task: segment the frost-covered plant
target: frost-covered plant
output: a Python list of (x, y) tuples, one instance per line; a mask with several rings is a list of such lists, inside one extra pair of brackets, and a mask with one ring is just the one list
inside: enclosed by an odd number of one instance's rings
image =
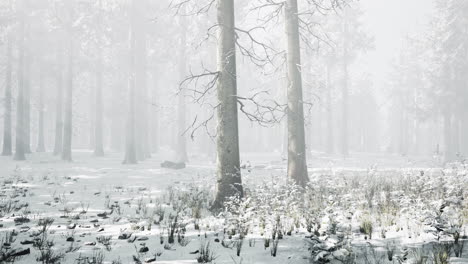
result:
[(107, 251), (111, 251), (112, 250), (112, 246), (111, 239), (112, 241), (112, 236), (98, 236), (97, 238), (96, 236), (96, 241), (100, 244), (101, 244), (105, 247)]
[(363, 259), (365, 264), (377, 264), (384, 263), (384, 259), (385, 257), (384, 255), (380, 255), (370, 243), (367, 243), (367, 245), (363, 251)]
[(279, 239), (277, 236), (277, 238), (272, 240), (272, 246), (270, 250), (271, 254), (271, 256), (276, 257), (279, 243)]
[(11, 246), (12, 242), (14, 241), (14, 237), (12, 233), (13, 232), (2, 232), (2, 236), (0, 240), (0, 263), (13, 263), (20, 257), (18, 257), (14, 254), (17, 250)]
[(362, 218), (360, 225), (360, 232), (364, 234), (370, 239), (372, 239), (373, 225), (372, 220), (367, 216), (366, 216)]
[(65, 253), (56, 251), (53, 247), (54, 243), (50, 241), (47, 241), (39, 250), (40, 253), (36, 260), (44, 264), (53, 264), (60, 263), (61, 260), (65, 257)]
[(432, 254), (432, 259), (434, 264), (448, 264), (450, 261), (452, 249), (452, 244), (448, 243), (438, 243), (433, 245)]
[[(427, 263), (429, 258), (428, 257), (424, 252), (423, 249), (422, 249), (418, 248), (420, 249), (415, 249), (411, 250), (410, 256), (412, 261), (412, 263), (417, 264), (425, 264)], [(399, 262), (401, 263), (403, 260)]]
[(178, 227), (178, 220), (179, 216), (178, 214), (174, 216), (170, 215), (168, 221), (169, 219), (168, 230), (168, 242), (169, 244), (173, 244), (175, 240), (174, 241), (174, 236), (175, 232)]
[(394, 241), (393, 243), (387, 242), (386, 247), (386, 249), (387, 257), (389, 261), (393, 261), (394, 256), (396, 248)]
[(94, 249), (93, 252), (92, 256), (89, 259), (88, 257), (87, 263), (90, 264), (103, 264), (104, 262), (105, 256), (103, 251), (98, 249)]
[(214, 260), (216, 259), (216, 258), (212, 249), (210, 245), (210, 242), (208, 241), (209, 242), (201, 243), (199, 251), (199, 254), (197, 258), (197, 262), (200, 263), (210, 263)]
[(249, 232), (256, 206), (253, 204), (253, 200), (249, 198), (241, 199), (234, 197), (229, 200), (226, 203), (225, 211), (222, 213), (225, 219), (224, 224), (224, 229), (229, 233), (227, 234), (231, 237), (238, 234), (239, 238), (242, 242)]

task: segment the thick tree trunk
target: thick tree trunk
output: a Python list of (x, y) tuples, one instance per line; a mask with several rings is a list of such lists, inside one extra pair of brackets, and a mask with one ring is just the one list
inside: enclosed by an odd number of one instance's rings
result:
[(147, 112), (148, 108), (147, 89), (147, 40), (146, 23), (145, 21), (147, 4), (145, 0), (139, 0), (134, 3), (135, 14), (133, 31), (134, 30), (135, 47), (134, 54), (136, 63), (135, 64), (135, 83), (136, 111), (135, 121), (136, 131), (136, 144), (137, 160), (142, 161), (150, 157), (150, 153), (148, 143), (148, 116)]
[(45, 92), (44, 87), (43, 72), (42, 67), (39, 74), (39, 89), (38, 116), (38, 132), (37, 147), (36, 152), (45, 152), (44, 131), (44, 94)]
[[(176, 161), (182, 163), (188, 161), (187, 149), (186, 148), (186, 136), (185, 132), (186, 128), (186, 110), (185, 93), (185, 89), (181, 89), (178, 94), (178, 104), (177, 119), (178, 129), (177, 133), (178, 137), (176, 144), (177, 144), (176, 155)], [(181, 16), (180, 21), (180, 27), (182, 31), (181, 36), (180, 50), (179, 73), (181, 77), (181, 81), (186, 75), (186, 42), (187, 34), (186, 30), (187, 26), (186, 20), (184, 16)]]
[(331, 73), (331, 67), (330, 63), (328, 63), (327, 68), (327, 76), (326, 99), (327, 107), (326, 111), (327, 117), (327, 140), (326, 151), (329, 155), (333, 154), (334, 150), (334, 145), (333, 138), (334, 140), (333, 121), (333, 113), (332, 98), (332, 94)]
[(57, 58), (56, 94), (55, 109), (56, 107), (55, 114), (55, 136), (54, 149), (53, 154), (58, 155), (62, 152), (63, 136), (63, 73), (62, 69), (63, 65), (63, 48), (59, 43), (58, 47)]
[(240, 167), (239, 146), (238, 121), (237, 94), (236, 53), (235, 41), (236, 41), (235, 29), (234, 0), (220, 0), (218, 3), (217, 18), (219, 27), (218, 43), (217, 66), (219, 74), (217, 84), (217, 96), (219, 104), (217, 108), (217, 184), (216, 197), (213, 205), (213, 209), (221, 209), (229, 198), (234, 196), (243, 197), (243, 192)]
[(6, 46), (6, 57), (5, 80), (4, 108), (4, 124), (3, 139), (3, 143), (2, 156), (11, 156), (12, 154), (12, 93), (12, 37), (9, 33), (6, 40), (7, 41)]
[(15, 149), (14, 160), (25, 160), (24, 137), (25, 132), (24, 129), (24, 105), (25, 73), (24, 75), (25, 67), (25, 56), (24, 52), (25, 44), (25, 16), (24, 12), (25, 4), (24, 0), (20, 2), (22, 5), (19, 9), (19, 23), (18, 54), (18, 74), (17, 72), (18, 80), (18, 94), (17, 99), (16, 128)]
[(73, 103), (72, 99), (73, 93), (73, 48), (74, 48), (73, 41), (72, 22), (73, 12), (71, 0), (68, 0), (69, 16), (69, 22), (67, 36), (68, 45), (68, 49), (67, 76), (67, 81), (65, 93), (64, 104), (65, 109), (64, 122), (64, 129), (62, 151), (62, 160), (68, 161), (72, 162), (72, 150), (71, 152), (72, 144), (72, 107)]
[(136, 0), (132, 0), (132, 4), (130, 17), (131, 20), (130, 37), (129, 74), (129, 95), (127, 125), (126, 138), (125, 157), (123, 163), (126, 164), (137, 164), (136, 136), (135, 131), (136, 127), (135, 116), (136, 87), (135, 78), (135, 57), (136, 51), (135, 34), (136, 28), (135, 24), (136, 14)]
[(304, 118), (303, 105), (302, 82), (301, 69), (300, 44), (297, 0), (287, 0), (285, 4), (285, 16), (287, 41), (288, 45), (287, 50), (288, 82), (288, 106), (287, 110), (288, 124), (288, 177), (300, 186), (305, 187), (309, 180), (307, 170), (305, 140)]

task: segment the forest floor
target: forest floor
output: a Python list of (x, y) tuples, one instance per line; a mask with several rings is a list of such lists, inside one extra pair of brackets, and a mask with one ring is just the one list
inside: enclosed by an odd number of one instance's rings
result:
[(302, 193), (285, 181), (286, 163), (274, 154), (244, 155), (242, 175), (247, 196), (245, 200), (233, 202), (228, 211), (215, 216), (207, 210), (214, 192), (215, 164), (202, 157), (192, 157), (187, 168), (180, 170), (163, 169), (158, 165), (164, 160), (158, 155), (137, 165), (121, 165), (122, 155), (114, 153), (102, 158), (93, 158), (91, 152), (74, 152), (74, 163), (65, 163), (49, 154), (33, 154), (27, 162), (13, 162), (10, 157), (0, 157), (0, 263), (13, 260), (17, 263), (174, 263), (194, 263), (212, 260), (213, 263), (349, 263), (425, 263), (414, 261), (426, 259), (431, 263), (437, 258), (445, 258), (448, 252), (450, 262), (437, 263), (468, 263), (468, 245), (464, 247), (468, 221), (468, 171), (462, 163), (443, 168), (433, 159), (414, 158), (410, 159), (397, 156), (355, 154), (345, 161), (316, 156), (310, 160), (310, 188)]

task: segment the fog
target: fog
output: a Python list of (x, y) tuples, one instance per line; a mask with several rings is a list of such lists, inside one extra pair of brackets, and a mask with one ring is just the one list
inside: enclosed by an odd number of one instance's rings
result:
[[(466, 73), (468, 69), (468, 2), (460, 0), (155, 0), (0, 0), (0, 123), (3, 173), (14, 175), (30, 171), (29, 175), (64, 174), (67, 180), (81, 178), (80, 171), (95, 171), (85, 179), (102, 179), (92, 185), (98, 189), (115, 188), (112, 178), (104, 178), (103, 174), (115, 176), (120, 185), (127, 187), (136, 179), (149, 179), (134, 185), (152, 193), (193, 180), (207, 188), (207, 211), (216, 212), (226, 209), (234, 197), (244, 201), (264, 196), (251, 194), (259, 182), (279, 178), (303, 191), (323, 184), (320, 177), (336, 176), (327, 183), (334, 186), (338, 176), (360, 175), (386, 177), (378, 168), (393, 170), (392, 177), (406, 170), (415, 177), (434, 176), (433, 169), (462, 168), (468, 153), (468, 93)], [(251, 263), (261, 263), (254, 256)]]
[[(168, 151), (176, 151), (179, 139), (187, 142), (187, 153), (213, 153), (216, 119), (206, 120), (212, 115), (215, 102), (215, 89), (202, 93), (212, 80), (209, 75), (197, 79), (189, 78), (216, 70), (216, 34), (215, 9), (196, 2), (182, 6), (168, 1), (144, 1), (132, 11), (130, 1), (3, 1), (1, 26), (3, 81), (9, 76), (14, 98), (20, 81), (18, 74), (22, 72), (30, 108), (28, 112), (31, 145), (33, 149), (38, 145), (40, 98), (42, 93), (44, 114), (43, 127), (46, 150), (52, 149), (55, 138), (57, 86), (64, 90), (68, 83), (67, 68), (72, 66), (73, 133), (72, 145), (73, 149), (94, 149), (96, 110), (102, 112), (103, 146), (108, 151), (124, 150), (129, 80), (135, 73), (138, 108), (136, 112), (138, 131), (142, 132), (142, 145), (152, 146), (145, 156), (162, 148)], [(451, 23), (463, 23), (462, 18), (457, 21), (448, 21), (454, 11), (427, 1), (368, 1), (348, 4), (344, 9), (339, 7), (304, 17), (301, 35), (302, 70), (307, 150), (314, 153), (344, 154), (340, 134), (345, 130), (350, 152), (394, 153), (405, 155), (432, 156), (435, 152), (446, 153), (450, 144), (444, 140), (443, 118), (449, 118), (452, 149), (446, 156), (462, 155), (466, 148), (461, 132), (464, 121), (462, 96), (456, 96), (463, 88), (452, 88), (454, 98), (459, 97), (460, 107), (455, 106), (444, 116), (441, 109), (453, 104), (451, 98), (443, 98), (450, 86), (436, 83), (444, 78), (435, 76), (444, 66), (444, 57), (452, 57), (464, 47), (463, 38), (450, 39), (450, 29), (459, 29)], [(285, 152), (284, 106), (287, 81), (283, 56), (286, 52), (283, 18), (278, 14), (268, 14), (273, 8), (259, 8), (261, 1), (239, 1), (236, 5), (236, 23), (241, 31), (236, 32), (239, 46), (237, 71), (239, 96), (250, 98), (255, 94), (262, 94), (253, 101), (247, 100), (239, 116), (240, 152)], [(343, 73), (344, 13), (345, 8), (354, 14), (348, 19), (352, 32), (349, 40), (346, 80)], [(348, 126), (343, 128), (342, 88), (345, 82), (349, 91)], [(273, 101), (279, 105), (265, 117), (267, 109), (256, 109), (255, 105), (270, 105)], [(66, 63), (72, 41), (72, 65)], [(96, 86), (102, 91), (102, 100), (96, 101)], [(19, 69), (20, 56), (24, 56), (24, 69)], [(331, 102), (327, 102), (326, 93), (331, 90)], [(277, 15), (265, 24), (264, 17)], [(326, 79), (327, 68), (330, 72), (329, 84)], [(136, 46), (132, 48), (131, 39), (135, 39)], [(327, 120), (327, 112), (333, 113)]]

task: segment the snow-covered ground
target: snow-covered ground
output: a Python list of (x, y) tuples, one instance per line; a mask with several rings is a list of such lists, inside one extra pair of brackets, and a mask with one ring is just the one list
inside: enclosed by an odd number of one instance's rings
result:
[[(346, 161), (315, 155), (310, 161), (310, 188), (302, 193), (285, 182), (286, 163), (273, 153), (244, 155), (243, 179), (246, 190), (246, 199), (232, 204), (228, 212), (213, 216), (207, 209), (214, 193), (215, 164), (200, 157), (192, 157), (187, 169), (173, 170), (160, 168), (162, 157), (156, 156), (137, 165), (121, 165), (122, 154), (109, 154), (104, 158), (94, 158), (89, 152), (74, 152), (74, 163), (65, 163), (48, 154), (33, 154), (27, 162), (13, 162), (10, 157), (0, 157), (0, 221), (2, 245), (0, 257), (23, 253), (14, 263), (34, 263), (44, 255), (43, 259), (63, 256), (58, 263), (136, 263), (140, 262), (169, 263), (197, 263), (202, 245), (208, 245), (215, 263), (298, 263), (350, 261), (354, 259), (359, 263), (411, 263), (418, 255), (427, 256), (430, 264), (437, 250), (451, 244), (451, 263), (468, 263), (468, 245), (462, 251), (462, 257), (455, 257), (455, 252), (465, 242), (468, 217), (468, 177), (465, 168), (459, 164), (442, 169), (434, 159), (406, 158), (394, 156), (356, 154)], [(167, 241), (172, 228), (175, 242)], [(455, 234), (460, 234), (459, 242), (454, 244)], [(277, 248), (276, 256), (272, 256), (276, 244)], [(392, 261), (388, 260), (393, 251)]]

